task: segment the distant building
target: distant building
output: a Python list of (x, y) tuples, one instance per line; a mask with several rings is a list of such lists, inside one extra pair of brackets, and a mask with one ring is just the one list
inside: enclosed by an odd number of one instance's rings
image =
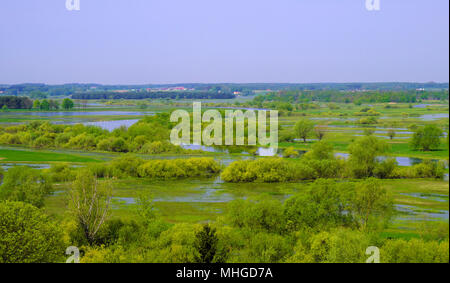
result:
[(182, 87), (170, 87), (163, 90), (172, 91), (184, 91), (188, 90), (186, 88), (181, 86)]

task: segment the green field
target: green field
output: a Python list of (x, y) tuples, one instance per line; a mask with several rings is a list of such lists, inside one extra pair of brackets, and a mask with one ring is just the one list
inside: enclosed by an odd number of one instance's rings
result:
[(40, 163), (51, 162), (71, 162), (76, 163), (95, 162), (99, 162), (99, 160), (92, 158), (86, 157), (70, 154), (57, 153), (48, 151), (35, 151), (14, 149), (10, 149), (0, 148), (0, 162), (4, 161), (17, 162), (36, 162)]
[[(221, 229), (221, 233), (238, 233), (240, 237), (247, 237), (247, 245), (251, 245), (253, 237), (257, 235), (242, 228), (231, 229), (227, 223), (230, 211), (230, 204), (238, 200), (270, 200), (282, 204), (293, 196), (306, 194), (315, 181), (268, 183), (226, 183), (217, 174), (210, 178), (188, 178), (166, 180), (127, 176), (116, 177), (109, 179), (99, 178), (100, 185), (112, 181), (110, 221), (137, 222), (140, 206), (136, 203), (142, 194), (151, 196), (155, 216), (172, 227), (187, 227), (191, 230), (201, 224), (212, 223)], [(335, 153), (348, 153), (350, 145), (365, 135), (366, 130), (373, 130), (372, 134), (390, 146), (383, 156), (408, 157), (419, 163), (426, 159), (442, 160), (448, 164), (448, 146), (446, 138), (442, 137), (439, 148), (429, 151), (414, 150), (410, 145), (412, 134), (411, 125), (423, 126), (436, 123), (448, 133), (448, 118), (440, 118), (430, 121), (419, 119), (419, 115), (448, 113), (448, 105), (437, 104), (429, 109), (412, 108), (407, 104), (397, 104), (395, 108), (385, 108), (385, 104), (375, 104), (372, 108), (381, 113), (376, 124), (364, 125), (358, 122), (354, 112), (365, 106), (338, 104), (339, 109), (328, 109), (326, 104), (321, 104), (321, 109), (312, 109), (304, 111), (293, 111), (287, 116), (280, 116), (280, 133), (293, 130), (294, 124), (301, 119), (308, 119), (325, 128), (324, 141), (332, 145)], [(435, 179), (381, 179), (380, 185), (392, 200), (395, 210), (390, 222), (374, 234), (366, 234), (380, 241), (422, 239), (425, 234), (435, 238), (448, 232), (438, 230), (443, 226), (449, 225), (449, 180)], [(36, 149), (31, 141), (27, 144), (4, 144), (0, 146), (0, 161), (7, 169), (14, 165), (41, 165), (45, 168), (69, 165), (75, 171), (93, 164), (106, 165), (121, 157), (125, 153), (103, 150), (92, 145), (86, 149), (80, 149), (80, 145), (71, 148), (68, 141), (64, 147), (53, 145), (43, 149)], [(0, 115), (0, 122), (5, 128), (4, 135), (8, 137), (9, 133), (18, 134), (12, 124), (18, 125), (35, 121), (65, 123), (80, 123), (100, 121), (115, 121), (131, 119), (142, 119), (141, 115), (103, 115), (101, 111), (146, 111), (170, 113), (174, 108), (190, 110), (190, 101), (177, 101), (177, 106), (167, 105), (163, 102), (150, 103), (145, 110), (139, 109), (137, 101), (120, 102), (116, 100), (113, 104), (87, 108), (86, 111), (99, 111), (98, 115), (85, 115), (40, 117), (35, 115), (23, 116), (12, 111), (5, 112)], [(219, 163), (222, 172), (233, 161), (262, 158), (253, 153), (255, 148), (238, 150), (234, 153), (228, 153), (221, 148), (215, 149), (210, 151), (188, 151), (176, 153), (150, 153), (134, 152), (134, 155), (144, 160), (161, 160), (186, 159), (196, 157), (211, 157)], [(67, 181), (57, 179), (53, 184), (52, 193), (45, 197), (42, 211), (66, 228), (73, 221), (69, 204), (69, 192), (73, 186), (73, 180)], [(317, 141), (312, 133), (306, 142), (299, 140), (279, 143), (279, 153), (291, 146), (300, 151), (310, 151)], [(357, 187), (365, 183), (364, 179), (334, 179), (337, 184), (351, 183)], [(393, 140), (387, 139), (387, 129), (395, 128), (396, 134)], [(293, 233), (283, 239), (291, 245), (298, 235)], [(227, 105), (222, 101), (209, 101), (211, 108)], [(126, 136), (126, 129), (119, 129), (110, 136)], [(291, 164), (300, 163), (303, 158), (286, 159)], [(255, 220), (268, 212), (256, 212)], [(240, 252), (233, 255), (238, 258), (230, 261), (241, 261)], [(40, 169), (45, 174), (52, 174), (50, 169)], [(135, 138), (128, 138), (126, 144), (132, 144)], [(279, 232), (265, 231), (274, 237)], [(106, 134), (95, 138), (97, 144)], [(277, 262), (284, 262), (286, 258), (279, 258)], [(139, 254), (131, 251), (130, 257)], [(248, 260), (259, 259), (259, 255)], [(98, 131), (90, 128), (91, 133)]]

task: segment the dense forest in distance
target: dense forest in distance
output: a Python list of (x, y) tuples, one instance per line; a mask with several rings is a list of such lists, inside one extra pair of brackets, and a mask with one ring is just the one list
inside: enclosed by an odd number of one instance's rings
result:
[(414, 83), (386, 82), (384, 83), (307, 83), (303, 84), (289, 83), (218, 83), (204, 84), (200, 83), (166, 84), (123, 85), (80, 84), (76, 83), (55, 85), (28, 83), (20, 84), (0, 84), (0, 95), (28, 96), (32, 98), (45, 98), (49, 96), (68, 96), (81, 93), (92, 92), (108, 92), (121, 91), (137, 93), (150, 90), (155, 91), (174, 88), (181, 88), (189, 90), (191, 92), (228, 93), (238, 92), (243, 95), (251, 95), (259, 91), (300, 91), (311, 90), (324, 91), (328, 90), (343, 91), (402, 91), (423, 90), (436, 91), (448, 89), (449, 83), (437, 83), (433, 82), (425, 83)]
[(5, 108), (12, 109), (28, 109), (32, 108), (33, 104), (33, 102), (30, 98), (26, 97), (6, 96), (0, 96), (0, 108), (7, 107)]
[[(250, 101), (244, 104), (250, 106), (256, 106), (260, 108), (268, 107), (280, 110), (285, 108), (288, 110), (295, 104), (307, 104), (313, 102), (338, 103), (352, 103), (359, 106), (363, 103), (414, 103), (428, 100), (441, 101), (448, 101), (449, 97), (449, 90), (438, 90), (434, 91), (420, 90), (396, 91), (349, 91), (327, 90), (296, 90), (294, 91), (275, 91), (267, 92), (257, 95)], [(72, 99), (85, 100), (113, 100), (124, 99), (133, 100), (170, 99), (174, 100), (185, 99), (231, 99), (236, 98), (236, 94), (217, 92), (183, 91), (157, 91), (125, 92), (103, 91), (101, 92), (89, 92), (77, 93), (70, 96)], [(23, 109), (40, 108), (32, 106), (34, 102), (38, 103), (41, 98), (33, 95), (27, 96), (0, 95), (0, 108), (5, 109)], [(47, 100), (45, 95), (42, 101), (45, 103), (55, 103), (54, 99)], [(243, 105), (237, 101), (234, 105)], [(58, 109), (59, 107), (50, 107), (49, 108)], [(68, 97), (64, 100), (70, 100)]]
[(230, 93), (212, 92), (186, 91), (168, 91), (146, 92), (128, 92), (124, 93), (110, 92), (103, 91), (105, 92), (93, 92), (77, 93), (72, 95), (72, 99), (231, 99), (236, 97)]
[(397, 91), (374, 91), (354, 92), (330, 90), (319, 90), (315, 91), (285, 91), (273, 92), (255, 97), (254, 102), (261, 103), (265, 101), (277, 101), (289, 103), (296, 103), (316, 101), (323, 102), (352, 103), (359, 105), (362, 103), (386, 103), (391, 102), (414, 103), (421, 100), (439, 100), (443, 101), (448, 100), (449, 94), (448, 90), (433, 91), (419, 90)]

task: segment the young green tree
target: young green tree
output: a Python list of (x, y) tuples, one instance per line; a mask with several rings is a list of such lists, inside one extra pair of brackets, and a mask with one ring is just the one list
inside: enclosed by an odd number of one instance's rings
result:
[(195, 256), (195, 261), (198, 263), (213, 263), (217, 251), (218, 239), (216, 233), (216, 229), (211, 227), (209, 224), (205, 224), (199, 232), (197, 232), (195, 236), (194, 247), (198, 253)]
[(320, 141), (315, 143), (314, 143), (311, 150), (305, 154), (306, 159), (307, 158), (311, 158), (317, 160), (325, 160), (334, 159), (333, 148), (332, 144), (329, 143), (324, 141)]
[(54, 100), (49, 100), (49, 109), (52, 110), (57, 110), (59, 109), (59, 105), (58, 101)]
[(155, 208), (153, 203), (153, 199), (151, 195), (146, 193), (140, 193), (136, 199), (137, 206), (136, 211), (136, 213), (139, 217), (142, 222), (146, 227), (153, 221), (157, 218), (157, 216)]
[(73, 108), (74, 107), (74, 103), (71, 99), (67, 98), (65, 98), (62, 103), (62, 108), (65, 110), (69, 110)]
[(79, 171), (69, 193), (70, 199), (70, 207), (73, 214), (77, 220), (79, 226), (83, 232), (86, 239), (91, 246), (95, 243), (97, 234), (102, 225), (107, 219), (109, 215), (112, 195), (111, 196), (112, 188), (109, 180), (100, 183), (89, 169), (85, 169)]
[(415, 149), (419, 149), (425, 151), (429, 151), (438, 148), (440, 145), (440, 140), (443, 135), (443, 130), (434, 124), (430, 124), (420, 128), (415, 131), (412, 138), (411, 142), (411, 146)]
[(42, 211), (32, 205), (21, 202), (13, 202), (8, 201), (4, 202), (0, 202), (0, 263), (45, 263), (61, 261), (64, 254), (65, 247), (62, 234), (57, 224), (52, 222)]
[(285, 149), (283, 153), (283, 157), (288, 158), (295, 158), (299, 156), (299, 154), (297, 150), (296, 151), (293, 147), (289, 147)]
[(42, 207), (44, 204), (44, 198), (52, 191), (52, 185), (49, 179), (38, 170), (30, 168), (26, 166), (16, 166), (9, 169), (4, 176), (3, 183), (0, 187), (0, 200), (20, 201), (31, 204), (37, 207)]
[(40, 101), (36, 99), (36, 100), (33, 101), (33, 109), (40, 109), (40, 105), (41, 105)]
[(365, 136), (352, 143), (349, 147), (350, 156), (349, 161), (350, 168), (354, 176), (357, 178), (372, 177), (378, 162), (377, 157), (388, 150), (388, 146), (385, 142), (380, 140), (373, 136)]
[(297, 137), (303, 139), (304, 142), (306, 142), (306, 140), (311, 134), (314, 128), (314, 126), (309, 120), (305, 119), (300, 119), (302, 120), (297, 121), (294, 128), (296, 133)]
[(363, 230), (380, 228), (380, 224), (387, 223), (390, 219), (394, 210), (392, 198), (387, 193), (386, 189), (381, 186), (380, 181), (374, 178), (369, 178), (361, 186), (356, 188), (354, 195), (351, 201), (350, 209), (351, 213), (361, 229)]
[(48, 100), (46, 99), (45, 99), (41, 101), (40, 104), (40, 110), (50, 110), (50, 105)]
[(363, 131), (363, 132), (365, 136), (370, 136), (374, 134), (374, 130), (373, 129), (365, 128)]
[(314, 129), (315, 135), (320, 142), (323, 139), (325, 135), (326, 130), (325, 132), (325, 127), (321, 126), (316, 126)]
[(310, 185), (312, 186), (306, 191), (298, 193), (286, 200), (283, 206), (284, 214), (287, 220), (287, 224), (290, 229), (295, 230), (306, 228), (311, 228), (319, 230), (345, 224), (349, 219), (349, 215), (342, 213), (347, 207), (347, 200), (346, 186), (336, 183), (332, 180), (326, 179), (320, 179)]

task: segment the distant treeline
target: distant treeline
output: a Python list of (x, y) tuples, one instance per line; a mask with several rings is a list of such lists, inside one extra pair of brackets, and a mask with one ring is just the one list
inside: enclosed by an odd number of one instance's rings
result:
[(193, 92), (175, 91), (171, 92), (161, 91), (159, 92), (128, 92), (124, 93), (106, 92), (79, 93), (71, 95), (73, 99), (231, 99), (236, 97), (230, 93), (198, 92)]
[(0, 96), (0, 108), (2, 108), (5, 106), (10, 109), (28, 109), (32, 108), (33, 104), (33, 102), (30, 98), (26, 97), (6, 96)]
[(241, 95), (250, 95), (257, 91), (414, 91), (418, 89), (424, 89), (428, 91), (448, 90), (450, 84), (446, 83), (436, 83), (432, 82), (426, 83), (406, 83), (398, 82), (366, 83), (361, 83), (258, 83), (197, 83), (163, 84), (122, 85), (82, 84), (75, 83), (58, 85), (53, 85), (29, 83), (10, 85), (0, 85), (0, 93), (7, 95), (12, 95), (27, 96), (34, 98), (42, 99), (51, 96), (68, 96), (76, 93), (116, 91), (117, 90), (133, 92), (145, 92), (149, 89), (157, 90), (165, 88), (182, 87), (199, 92), (213, 92), (229, 93), (240, 92)]
[(414, 103), (420, 100), (426, 100), (430, 99), (435, 100), (448, 100), (449, 96), (448, 90), (436, 91), (380, 91), (348, 92), (331, 90), (329, 91), (287, 91), (273, 92), (268, 94), (255, 97), (254, 102), (259, 103), (266, 101), (278, 101), (290, 103), (302, 103), (314, 101), (327, 102), (353, 103), (357, 104), (364, 103), (384, 103), (391, 102)]

